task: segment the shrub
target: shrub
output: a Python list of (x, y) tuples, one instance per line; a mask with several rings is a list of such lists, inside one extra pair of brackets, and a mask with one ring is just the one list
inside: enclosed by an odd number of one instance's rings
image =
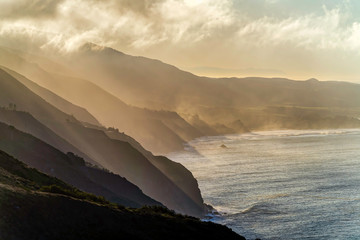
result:
[(106, 205), (108, 205), (110, 204), (104, 197), (100, 196), (96, 196), (96, 195), (80, 191), (76, 189), (66, 189), (61, 187), (57, 185), (51, 185), (49, 186), (45, 186), (41, 187), (40, 191), (58, 194), (64, 195), (83, 200), (85, 200), (89, 201)]

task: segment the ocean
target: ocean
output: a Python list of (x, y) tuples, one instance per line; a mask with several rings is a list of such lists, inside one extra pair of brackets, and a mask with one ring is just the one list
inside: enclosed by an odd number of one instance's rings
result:
[(248, 239), (277, 240), (302, 239), (327, 240), (339, 239), (343, 240), (360, 239), (360, 129), (349, 129), (345, 130), (289, 130), (257, 132), (245, 134), (197, 138), (187, 144), (184, 151), (171, 153), (167, 156), (173, 160), (181, 163), (189, 169), (197, 179), (205, 202), (211, 205), (221, 213), (219, 216), (213, 216), (210, 220), (227, 226)]

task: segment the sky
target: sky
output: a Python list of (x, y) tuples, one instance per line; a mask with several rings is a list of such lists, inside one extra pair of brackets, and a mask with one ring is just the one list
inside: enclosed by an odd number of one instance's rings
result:
[(0, 45), (36, 51), (51, 52), (58, 51), (64, 54), (74, 51), (85, 42), (90, 42), (111, 47), (128, 54), (154, 58), (201, 75), (216, 76), (277, 76), (298, 79), (340, 80), (360, 82), (360, 0), (354, 0), (0, 0)]

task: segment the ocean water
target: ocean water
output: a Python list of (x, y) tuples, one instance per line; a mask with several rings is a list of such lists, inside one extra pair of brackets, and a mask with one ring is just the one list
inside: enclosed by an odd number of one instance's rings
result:
[(177, 152), (167, 155), (173, 160), (184, 164), (198, 180), (205, 202), (215, 207), (222, 215), (213, 217), (212, 221), (226, 225), (235, 231), (249, 239), (259, 238), (263, 240), (282, 239), (309, 239), (320, 240), (339, 239), (343, 240), (360, 239), (360, 129), (345, 130), (293, 131), (292, 130), (259, 132), (239, 135), (231, 135), (199, 138), (189, 143), (182, 152)]

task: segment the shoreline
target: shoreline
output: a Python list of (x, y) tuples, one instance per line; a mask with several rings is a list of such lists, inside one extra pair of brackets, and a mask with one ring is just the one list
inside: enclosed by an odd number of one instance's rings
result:
[[(220, 137), (207, 137), (190, 142), (190, 146), (199, 152), (201, 156), (192, 151), (183, 151), (176, 155), (170, 156), (173, 160), (183, 164), (191, 170), (198, 181), (205, 202), (210, 203), (220, 215), (210, 213), (201, 220), (210, 221), (225, 225), (231, 228), (248, 239), (262, 238), (266, 239), (299, 239), (303, 236), (311, 237), (315, 234), (321, 234), (319, 239), (323, 239), (331, 233), (325, 231), (327, 225), (338, 227), (337, 219), (343, 219), (348, 216), (336, 211), (337, 206), (342, 206), (346, 203), (350, 208), (356, 208), (358, 196), (353, 187), (359, 184), (355, 181), (359, 176), (357, 170), (360, 166), (357, 156), (357, 140), (360, 136), (360, 128), (343, 129), (281, 130), (256, 132), (249, 134), (233, 134)], [(352, 216), (351, 224), (338, 233), (342, 236), (355, 236), (357, 232), (351, 231), (351, 227), (356, 223)], [(228, 139), (225, 143), (229, 148), (221, 148), (223, 139)], [(346, 200), (338, 195), (341, 194), (350, 194)], [(300, 230), (292, 228), (301, 221)], [(320, 224), (312, 233), (313, 224)], [(311, 213), (315, 216), (311, 218), (306, 217)], [(323, 225), (321, 223), (325, 220), (330, 221)], [(344, 173), (354, 173), (349, 176)], [(235, 210), (229, 212), (227, 208)], [(255, 220), (257, 226), (253, 225)]]

